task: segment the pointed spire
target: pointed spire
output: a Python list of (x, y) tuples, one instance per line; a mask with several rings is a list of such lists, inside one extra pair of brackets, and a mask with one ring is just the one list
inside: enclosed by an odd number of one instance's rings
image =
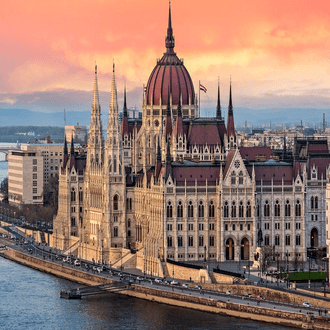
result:
[(216, 114), (216, 118), (222, 119), (221, 118), (221, 110), (220, 95), (220, 86), (219, 77), (218, 80), (218, 92), (217, 103)]
[(227, 127), (227, 135), (229, 139), (232, 135), (233, 136), (235, 140), (235, 133), (234, 118), (233, 113), (232, 96), (231, 79), (230, 77), (230, 90), (229, 103), (228, 110)]
[(123, 112), (123, 116), (126, 117), (127, 117), (127, 111), (126, 96), (126, 82), (125, 80), (124, 89), (124, 101)]
[(159, 140), (158, 138), (157, 149), (157, 163), (160, 162), (161, 162), (161, 150)]
[(74, 155), (74, 140), (73, 135), (72, 133), (71, 142), (71, 147), (70, 154), (71, 156)]
[(66, 166), (66, 165), (68, 158), (68, 152), (67, 143), (66, 136), (65, 134), (64, 146), (63, 157), (62, 168), (65, 168)]
[(167, 35), (165, 40), (166, 52), (167, 53), (174, 53), (174, 39), (172, 26), (171, 19), (171, 3), (169, 0), (169, 13), (168, 22)]
[(94, 83), (93, 100), (93, 101), (92, 105), (95, 111), (96, 108), (99, 108), (99, 94), (98, 87), (97, 70), (97, 66), (95, 63), (95, 72)]
[(228, 112), (228, 116), (232, 116), (233, 115), (233, 111), (232, 98), (232, 93), (231, 80), (231, 76), (230, 78), (230, 90), (229, 103)]
[(126, 99), (126, 82), (125, 80), (124, 91), (124, 100), (123, 113), (123, 117), (121, 125), (121, 130), (122, 138), (124, 138), (124, 134), (128, 134), (129, 133), (128, 124), (127, 106)]

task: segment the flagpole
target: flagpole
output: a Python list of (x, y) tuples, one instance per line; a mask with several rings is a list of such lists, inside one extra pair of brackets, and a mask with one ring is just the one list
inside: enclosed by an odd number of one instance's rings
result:
[(200, 79), (199, 81), (198, 87), (199, 93), (199, 104), (198, 113), (198, 117), (200, 117)]

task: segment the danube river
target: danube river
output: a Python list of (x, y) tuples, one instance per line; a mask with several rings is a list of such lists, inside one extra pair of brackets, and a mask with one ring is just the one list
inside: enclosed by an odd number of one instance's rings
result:
[(273, 329), (291, 329), (283, 327), (228, 317), (155, 303), (113, 294), (80, 300), (67, 300), (59, 298), (61, 289), (76, 288), (77, 284), (31, 269), (0, 257), (0, 329), (8, 330), (17, 329), (118, 329), (153, 329), (157, 330), (182, 329), (232, 329), (239, 330), (260, 329), (264, 330)]

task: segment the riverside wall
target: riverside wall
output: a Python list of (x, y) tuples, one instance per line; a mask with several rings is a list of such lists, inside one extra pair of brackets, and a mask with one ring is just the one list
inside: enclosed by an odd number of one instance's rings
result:
[[(314, 315), (312, 316), (300, 313), (287, 312), (271, 309), (227, 302), (221, 302), (214, 299), (210, 299), (207, 295), (195, 296), (177, 292), (167, 291), (136, 285), (132, 285), (130, 290), (120, 291), (116, 293), (138, 298), (180, 307), (188, 308), (230, 316), (239, 317), (251, 320), (277, 324), (299, 328), (305, 328), (319, 330), (330, 329), (329, 319), (325, 317)], [(7, 258), (32, 268), (75, 282), (86, 285), (97, 285), (112, 282), (112, 280), (98, 275), (84, 272), (70, 267), (62, 266), (46, 260), (42, 260), (21, 252), (15, 250), (8, 247), (7, 250), (0, 251), (0, 256)], [(214, 289), (221, 291), (229, 289), (235, 293), (239, 293), (243, 294), (248, 291), (253, 294), (262, 294), (267, 298), (265, 289), (251, 286), (222, 285), (218, 285)], [(323, 308), (330, 308), (330, 303), (321, 302), (316, 299), (307, 299), (313, 306), (317, 306), (317, 303), (321, 303)], [(297, 299), (297, 295), (287, 293), (289, 302), (292, 302), (295, 298), (295, 303), (299, 303)], [(213, 284), (204, 283), (202, 287), (206, 289)], [(267, 294), (274, 290), (267, 289)]]

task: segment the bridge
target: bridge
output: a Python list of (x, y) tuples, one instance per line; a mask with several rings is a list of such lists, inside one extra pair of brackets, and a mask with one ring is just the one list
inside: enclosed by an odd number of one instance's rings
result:
[(112, 283), (108, 283), (100, 285), (92, 286), (88, 286), (70, 290), (67, 291), (63, 290), (59, 293), (61, 298), (72, 299), (80, 299), (83, 297), (93, 295), (108, 293), (112, 293), (118, 291), (122, 291), (128, 289), (128, 283), (118, 282), (110, 282)]

